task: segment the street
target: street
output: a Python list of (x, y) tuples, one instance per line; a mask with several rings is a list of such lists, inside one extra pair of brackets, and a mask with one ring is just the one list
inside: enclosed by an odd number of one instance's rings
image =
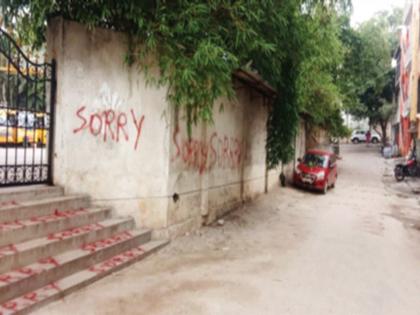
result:
[(38, 314), (142, 314), (146, 315), (205, 314), (367, 314), (420, 314), (420, 210), (416, 196), (400, 196), (384, 182), (385, 161), (380, 157), (377, 147), (362, 145), (342, 145), (342, 158), (339, 162), (339, 175), (336, 188), (328, 192), (326, 196), (293, 188), (279, 188), (230, 214), (224, 221), (177, 239), (157, 254), (98, 282), (40, 310)]

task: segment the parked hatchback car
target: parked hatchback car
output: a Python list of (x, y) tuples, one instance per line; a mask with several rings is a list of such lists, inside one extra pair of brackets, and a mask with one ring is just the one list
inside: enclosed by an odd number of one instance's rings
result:
[[(357, 144), (357, 143), (366, 142), (367, 138), (366, 135), (367, 131), (363, 130), (354, 130), (352, 133), (351, 139), (352, 143)], [(381, 137), (376, 131), (372, 130), (371, 133), (371, 143), (379, 143), (381, 139)]]
[(334, 188), (338, 177), (337, 168), (337, 159), (335, 154), (331, 152), (323, 150), (313, 149), (315, 150), (308, 150), (302, 159), (298, 159), (298, 164), (294, 172), (293, 180), (296, 185), (301, 187), (320, 191), (326, 194), (329, 188)]

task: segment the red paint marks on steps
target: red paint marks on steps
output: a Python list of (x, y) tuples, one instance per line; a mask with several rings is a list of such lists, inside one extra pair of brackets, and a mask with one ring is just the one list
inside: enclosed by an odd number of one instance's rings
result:
[[(17, 282), (34, 275), (36, 275), (49, 270), (60, 265), (59, 261), (54, 257), (49, 257), (38, 260), (39, 261), (28, 266), (11, 271), (0, 275), (0, 287), (9, 284)], [(129, 231), (125, 231), (125, 232), (117, 234), (109, 238), (82, 245), (79, 249), (93, 253), (102, 250), (122, 242), (127, 241), (133, 238), (133, 235)]]
[(109, 238), (90, 243), (82, 246), (81, 249), (92, 253), (97, 251), (108, 247), (113, 245), (130, 239), (133, 238), (132, 234), (127, 231), (120, 234), (115, 235)]
[(69, 218), (86, 213), (87, 209), (81, 208), (79, 209), (62, 211), (56, 210), (51, 214), (46, 215), (23, 220), (17, 220), (6, 222), (0, 223), (0, 231), (9, 231), (36, 224), (50, 222), (58, 220), (65, 218)]
[(0, 315), (8, 315), (14, 314), (27, 308), (48, 298), (61, 291), (61, 290), (57, 282), (54, 282), (35, 291), (26, 294), (20, 297), (7, 302), (0, 305)]
[(47, 237), (48, 240), (63, 240), (82, 234), (99, 230), (103, 228), (103, 227), (104, 226), (99, 223), (92, 223), (94, 224), (89, 224), (84, 226), (73, 228), (58, 232), (49, 234)]
[(4, 201), (0, 202), (0, 208), (12, 206), (16, 206), (20, 204), (18, 202), (14, 200), (9, 200), (11, 201)]
[[(64, 278), (34, 291), (0, 305), (0, 315), (11, 315), (28, 308), (61, 292), (70, 288), (67, 284), (67, 287), (64, 282), (66, 278)], [(109, 272), (124, 264), (135, 260), (144, 254), (145, 252), (141, 246), (131, 249), (93, 266), (86, 270), (91, 272), (94, 276)]]
[(16, 248), (15, 244), (10, 244), (0, 248), (0, 258), (4, 256), (5, 256), (17, 253), (18, 251), (17, 246)]
[(132, 260), (144, 254), (145, 252), (142, 248), (141, 246), (140, 246), (127, 251), (126, 251), (103, 262), (95, 265), (90, 268), (89, 267), (89, 271), (100, 274), (108, 271)]
[(36, 263), (8, 272), (4, 274), (0, 275), (0, 287), (9, 284), (16, 282), (34, 275), (39, 274), (47, 270), (59, 266), (59, 262), (52, 257), (48, 257), (40, 260)]

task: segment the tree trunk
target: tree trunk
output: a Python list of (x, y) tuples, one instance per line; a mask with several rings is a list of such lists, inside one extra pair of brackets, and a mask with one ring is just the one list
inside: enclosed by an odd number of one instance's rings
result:
[(383, 146), (385, 146), (387, 142), (387, 129), (388, 121), (382, 121), (381, 119), (380, 124), (380, 125), (382, 133), (382, 142)]

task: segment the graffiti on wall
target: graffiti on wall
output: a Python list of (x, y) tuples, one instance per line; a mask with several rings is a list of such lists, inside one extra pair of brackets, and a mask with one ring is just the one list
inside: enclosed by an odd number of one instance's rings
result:
[[(127, 142), (132, 142), (135, 151), (138, 149), (143, 126), (145, 117), (144, 115), (140, 115), (132, 108), (127, 111), (123, 110), (122, 105), (126, 102), (115, 93), (112, 93), (107, 85), (103, 85), (100, 90), (99, 97), (92, 102), (91, 106), (81, 106), (76, 110), (75, 115), (79, 121), (79, 125), (73, 129), (73, 134), (86, 133), (105, 142), (113, 142), (117, 143), (121, 140)], [(131, 133), (130, 130), (136, 131)]]
[(214, 168), (215, 167), (223, 169), (239, 169), (243, 160), (243, 141), (235, 137), (231, 137), (226, 135), (222, 135), (217, 132), (213, 132), (208, 139), (202, 140), (193, 138), (189, 139), (185, 139), (181, 137), (179, 128), (176, 128), (173, 135), (173, 144), (175, 147), (175, 153), (171, 162), (180, 161), (188, 168), (194, 169), (201, 174)]
[[(129, 113), (123, 112), (118, 112), (106, 109), (102, 111), (98, 112), (87, 113), (87, 109), (86, 106), (81, 106), (76, 112), (76, 116), (80, 121), (80, 125), (72, 131), (76, 134), (84, 131), (94, 137), (98, 137), (105, 142), (110, 141), (118, 143), (121, 140), (133, 143), (134, 150), (138, 149), (141, 134), (145, 117), (144, 115), (138, 116), (133, 109), (130, 109)], [(130, 135), (128, 131), (130, 126), (133, 126), (136, 132)]]

